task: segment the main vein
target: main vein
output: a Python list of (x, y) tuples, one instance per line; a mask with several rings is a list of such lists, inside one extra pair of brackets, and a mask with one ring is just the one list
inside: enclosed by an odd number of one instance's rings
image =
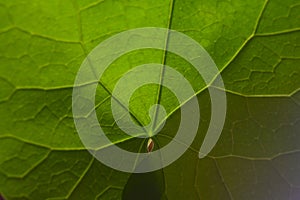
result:
[[(173, 11), (174, 9), (175, 0), (171, 0), (170, 3), (170, 12), (169, 12), (167, 28), (168, 29), (166, 37), (165, 46), (162, 61), (163, 66), (160, 75), (159, 85), (158, 87), (156, 103), (159, 104), (160, 104), (161, 100), (163, 84), (165, 71), (165, 66), (167, 58), (167, 53), (169, 38), (170, 31), (172, 24)], [(152, 130), (155, 130), (159, 111), (158, 107), (157, 106), (154, 112), (154, 117), (153, 119), (154, 121), (152, 125)]]

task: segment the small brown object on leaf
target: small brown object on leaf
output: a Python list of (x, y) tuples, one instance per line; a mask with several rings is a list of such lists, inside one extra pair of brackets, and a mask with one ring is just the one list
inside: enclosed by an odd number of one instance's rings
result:
[(148, 152), (152, 152), (152, 151), (154, 148), (154, 142), (150, 137), (147, 143), (147, 150)]

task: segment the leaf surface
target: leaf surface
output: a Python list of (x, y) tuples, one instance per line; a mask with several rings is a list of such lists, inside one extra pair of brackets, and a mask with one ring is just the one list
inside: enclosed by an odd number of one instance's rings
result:
[[(163, 199), (298, 199), (300, 195), (300, 156), (299, 152), (300, 84), (300, 3), (296, 0), (244, 0), (223, 1), (219, 0), (153, 1), (126, 0), (116, 1), (108, 0), (102, 1), (82, 0), (60, 1), (10, 1), (0, 0), (0, 7), (0, 158), (0, 193), (6, 199), (121, 199), (123, 190), (132, 193), (132, 185), (149, 180), (156, 191), (163, 192)], [(150, 49), (131, 52), (117, 59), (100, 80), (97, 90), (95, 107), (99, 121), (105, 132), (114, 143), (127, 150), (137, 152), (146, 150), (145, 141), (133, 138), (123, 133), (115, 124), (110, 107), (112, 91), (116, 83), (128, 70), (145, 63), (158, 63), (167, 64), (177, 70), (187, 78), (196, 92), (201, 111), (198, 134), (193, 143), (181, 158), (154, 175), (137, 176), (110, 169), (95, 159), (86, 151), (79, 138), (73, 122), (72, 109), (72, 87), (80, 65), (88, 53), (102, 41), (117, 33), (139, 27), (161, 27), (173, 29), (184, 33), (196, 40), (208, 51), (219, 69), (225, 84), (228, 105), (225, 125), (220, 139), (210, 154), (204, 159), (198, 159), (198, 152), (210, 122), (210, 102), (207, 86), (191, 65), (181, 58), (168, 52)], [(171, 141), (177, 131), (181, 107), (172, 92), (165, 88), (154, 85), (147, 85), (138, 89), (133, 95), (130, 101), (130, 112), (138, 124), (146, 125), (150, 122), (149, 109), (154, 103), (161, 103), (166, 109), (168, 118), (162, 131), (154, 138), (155, 148), (162, 147)], [(164, 78), (162, 73), (159, 79)]]

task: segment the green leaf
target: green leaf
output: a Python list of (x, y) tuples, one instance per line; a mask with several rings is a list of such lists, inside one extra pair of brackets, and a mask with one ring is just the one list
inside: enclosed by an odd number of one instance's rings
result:
[[(134, 188), (146, 182), (147, 188), (139, 187), (144, 191), (161, 195), (163, 199), (299, 199), (300, 193), (300, 145), (299, 124), (300, 102), (300, 27), (299, 23), (300, 3), (296, 0), (244, 0), (226, 0), (144, 1), (136, 0), (124, 1), (105, 0), (95, 1), (90, 0), (50, 1), (16, 1), (0, 0), (0, 7), (0, 171), (0, 194), (6, 199), (120, 199), (134, 195)], [(116, 125), (110, 109), (112, 91), (116, 83), (128, 70), (145, 63), (158, 63), (167, 64), (177, 70), (187, 78), (196, 92), (201, 112), (198, 134), (191, 146), (178, 160), (160, 171), (139, 175), (120, 172), (105, 166), (88, 153), (82, 144), (75, 128), (72, 113), (72, 90), (77, 71), (87, 54), (102, 41), (117, 33), (139, 27), (161, 27), (173, 29), (184, 33), (199, 42), (211, 55), (220, 71), (225, 85), (228, 105), (225, 125), (218, 143), (206, 158), (198, 159), (198, 152), (210, 122), (210, 101), (207, 86), (192, 66), (183, 59), (171, 53), (152, 49), (131, 52), (117, 59), (104, 74), (98, 85), (95, 106), (99, 121), (105, 132), (116, 145), (133, 152), (146, 151), (145, 140), (133, 138), (122, 132)], [(130, 99), (130, 112), (138, 124), (146, 125), (151, 121), (147, 111), (154, 103), (160, 103), (165, 107), (168, 118), (162, 131), (154, 137), (155, 148), (159, 148), (171, 141), (177, 131), (181, 107), (172, 92), (165, 88), (154, 85), (147, 85), (138, 89)]]

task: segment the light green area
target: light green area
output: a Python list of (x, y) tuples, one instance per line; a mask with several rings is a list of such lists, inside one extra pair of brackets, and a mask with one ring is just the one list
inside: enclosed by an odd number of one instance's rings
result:
[[(163, 170), (165, 185), (165, 199), (291, 199), (299, 196), (300, 178), (299, 172), (300, 128), (299, 118), (300, 108), (300, 5), (298, 0), (279, 1), (243, 0), (207, 0), (164, 1), (116, 0), (24, 1), (0, 0), (0, 187), (0, 193), (7, 199), (120, 199), (124, 187), (130, 175), (110, 169), (94, 159), (83, 147), (75, 129), (72, 114), (72, 87), (77, 71), (86, 55), (103, 40), (124, 30), (140, 27), (164, 27), (183, 32), (197, 41), (209, 52), (222, 74), (227, 93), (228, 111), (223, 133), (216, 146), (207, 158), (198, 160), (198, 151), (208, 126), (210, 117), (210, 102), (206, 87), (201, 77), (186, 61), (173, 54), (151, 49), (132, 52), (121, 57), (106, 71), (97, 88), (96, 105), (97, 116), (106, 133), (112, 141), (126, 149), (136, 152), (145, 145), (139, 140), (135, 141), (118, 129), (112, 117), (110, 106), (111, 93), (115, 84), (122, 75), (135, 66), (151, 62), (167, 64), (177, 70), (189, 80), (197, 94), (201, 110), (201, 119), (198, 134), (193, 144), (182, 157)], [(148, 85), (135, 92), (131, 99), (130, 111), (138, 124), (146, 125), (149, 121), (148, 109), (157, 102), (165, 106), (168, 114), (168, 119), (164, 128), (155, 139), (155, 148), (165, 145), (170, 141), (176, 132), (180, 115), (180, 106), (171, 91), (154, 85)]]

